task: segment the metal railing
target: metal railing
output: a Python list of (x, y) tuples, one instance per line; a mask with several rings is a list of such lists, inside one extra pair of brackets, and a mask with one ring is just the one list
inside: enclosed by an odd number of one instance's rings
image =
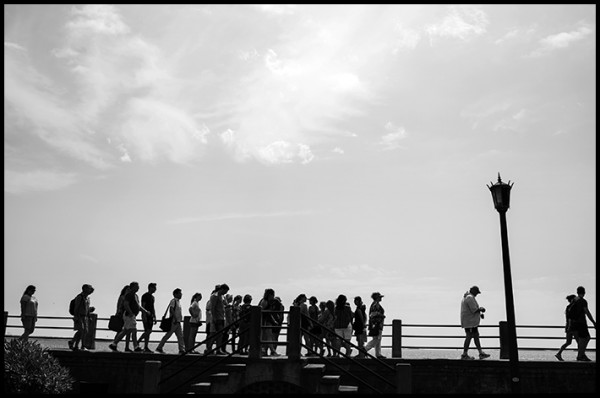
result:
[[(404, 323), (400, 320), (393, 320), (391, 324), (385, 324), (382, 339), (382, 349), (391, 351), (392, 357), (402, 357), (402, 349), (446, 350), (461, 349), (465, 336), (460, 326), (456, 324), (416, 324)], [(517, 325), (517, 337), (519, 344), (519, 350), (544, 351), (556, 351), (565, 340), (564, 325)], [(74, 335), (72, 317), (39, 316), (34, 333), (29, 338), (34, 339), (62, 340), (69, 339)], [(96, 342), (109, 343), (113, 340), (115, 332), (108, 329), (109, 317), (100, 317), (93, 313), (91, 320), (89, 340), (85, 346), (94, 350)], [(486, 348), (503, 350), (502, 322), (498, 325), (480, 325), (480, 339), (496, 341), (497, 345), (486, 345)], [(4, 335), (10, 338), (19, 337), (23, 330), (19, 315), (10, 315), (5, 311)], [(149, 342), (158, 343), (164, 334), (156, 324)], [(591, 351), (595, 350), (595, 328), (590, 328), (591, 337), (588, 349)], [(284, 326), (277, 345), (285, 345), (287, 331)], [(207, 341), (207, 334), (203, 327), (198, 332), (198, 339), (204, 338), (202, 342)], [(184, 322), (184, 340), (187, 341), (187, 322)], [(175, 344), (171, 339), (167, 344)], [(574, 342), (569, 349), (576, 347)], [(439, 344), (442, 342), (450, 342), (447, 344)], [(436, 343), (430, 344), (433, 339)], [(432, 333), (437, 330), (442, 332)], [(487, 334), (488, 329), (491, 334)]]

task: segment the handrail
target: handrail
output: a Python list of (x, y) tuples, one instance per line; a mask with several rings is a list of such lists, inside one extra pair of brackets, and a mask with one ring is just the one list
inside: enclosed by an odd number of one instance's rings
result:
[[(404, 339), (451, 339), (464, 340), (464, 334), (448, 335), (404, 334), (405, 328), (423, 328), (427, 329), (446, 328), (455, 328), (458, 332), (462, 328), (457, 324), (432, 324), (402, 323), (402, 333), (400, 337), (402, 341), (401, 349), (452, 349), (463, 348), (457, 346), (425, 345), (405, 344)], [(42, 325), (38, 321), (35, 331), (29, 338), (42, 338), (52, 340), (71, 338), (73, 333), (72, 316), (49, 316), (39, 315), (37, 320), (45, 320), (71, 322), (66, 326)], [(19, 315), (12, 315), (8, 314), (5, 326), (5, 337), (19, 337), (22, 332), (10, 333), (9, 330), (23, 330)], [(540, 341), (556, 341), (565, 339), (565, 333), (553, 336), (535, 335), (517, 335), (517, 340)], [(564, 330), (564, 325), (516, 325), (517, 331), (522, 329), (555, 330)], [(530, 350), (534, 351), (557, 350), (558, 346), (526, 347), (519, 346), (519, 350)], [(386, 332), (392, 324), (384, 324), (382, 348), (391, 349), (390, 345), (383, 344), (387, 339), (396, 337)], [(107, 332), (114, 334), (107, 326), (109, 317), (97, 317), (99, 326), (102, 322), (107, 327), (96, 327), (97, 331)], [(155, 336), (165, 333), (156, 327), (151, 336), (151, 342), (156, 343), (161, 339)], [(480, 335), (480, 339), (499, 339), (499, 334), (492, 335)], [(498, 325), (479, 325), (480, 329), (498, 329)], [(111, 341), (113, 337), (96, 337), (95, 341), (105, 342)], [(69, 331), (58, 335), (47, 334), (42, 331)], [(590, 343), (595, 342), (594, 328), (590, 328), (591, 336)], [(206, 334), (205, 330), (198, 330), (199, 335)], [(278, 341), (277, 345), (285, 345), (284, 341)], [(18, 323), (10, 323), (11, 320), (18, 320)], [(283, 327), (280, 337), (285, 335)], [(593, 345), (588, 348), (593, 350)], [(283, 325), (287, 325), (285, 319)]]

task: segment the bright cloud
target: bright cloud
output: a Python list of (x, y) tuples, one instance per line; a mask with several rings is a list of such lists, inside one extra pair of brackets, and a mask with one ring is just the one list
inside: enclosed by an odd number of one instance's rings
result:
[(385, 126), (385, 130), (390, 132), (382, 136), (378, 144), (384, 150), (392, 150), (396, 149), (401, 148), (401, 141), (406, 138), (406, 130), (402, 127), (395, 126), (392, 122), (388, 122)]
[(545, 55), (555, 50), (569, 47), (573, 43), (584, 40), (594, 32), (589, 26), (583, 26), (571, 32), (562, 32), (548, 36), (540, 40), (540, 47), (532, 52), (530, 56), (536, 57)]
[(458, 38), (462, 40), (466, 40), (474, 36), (481, 35), (486, 32), (486, 28), (489, 23), (488, 18), (485, 12), (473, 6), (452, 6), (448, 15), (438, 24), (428, 25), (425, 29), (430, 37), (431, 44), (434, 37), (445, 37)]

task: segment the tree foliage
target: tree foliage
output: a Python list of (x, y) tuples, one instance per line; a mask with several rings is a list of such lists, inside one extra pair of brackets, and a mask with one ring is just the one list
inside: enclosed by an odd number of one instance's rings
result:
[(42, 348), (37, 341), (22, 341), (18, 339), (4, 339), (4, 393), (21, 394), (59, 394), (68, 392), (72, 390), (74, 381), (67, 368), (61, 366), (57, 359), (49, 353), (47, 348)]

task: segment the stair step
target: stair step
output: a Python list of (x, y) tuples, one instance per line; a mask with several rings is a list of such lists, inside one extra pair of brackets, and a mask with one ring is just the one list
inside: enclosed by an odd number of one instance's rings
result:
[(358, 393), (358, 386), (342, 385), (341, 384), (338, 388), (338, 392), (341, 394), (347, 394), (354, 393)]
[(318, 393), (325, 394), (333, 394), (338, 393), (338, 389), (340, 381), (341, 375), (325, 375), (322, 376), (318, 385)]
[(190, 389), (190, 393), (202, 394), (205, 393), (210, 393), (211, 383), (209, 382), (201, 382), (197, 383), (191, 384)]

